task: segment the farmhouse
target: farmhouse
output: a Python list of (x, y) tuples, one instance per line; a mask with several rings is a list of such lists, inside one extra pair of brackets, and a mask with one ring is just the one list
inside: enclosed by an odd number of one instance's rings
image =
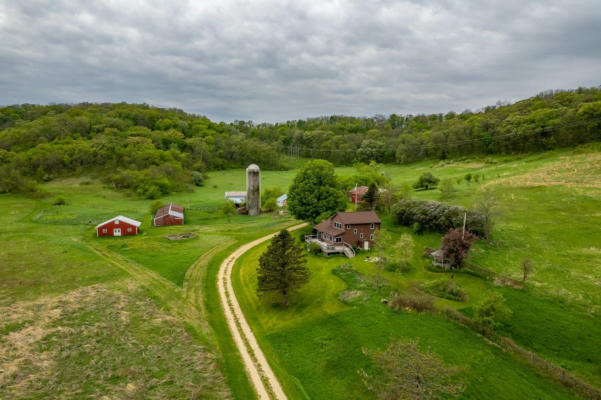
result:
[(246, 191), (227, 191), (229, 192), (225, 192), (225, 200), (233, 201), (236, 205), (240, 205), (246, 203), (247, 193)]
[(349, 201), (353, 203), (359, 203), (363, 201), (363, 197), (367, 192), (369, 188), (366, 186), (359, 186), (352, 189), (348, 192), (349, 196)]
[(286, 207), (287, 205), (287, 194), (284, 194), (280, 196), (276, 199), (277, 205), (279, 207)]
[(157, 210), (153, 222), (154, 226), (175, 225), (184, 225), (184, 207), (171, 203)]
[(380, 229), (381, 221), (375, 212), (371, 211), (362, 211), (358, 212), (339, 212), (330, 218), (321, 222), (314, 227), (315, 235), (305, 237), (306, 242), (313, 242), (319, 244), (325, 254), (335, 253), (342, 253), (346, 255), (350, 258), (354, 256), (354, 247), (356, 247), (367, 250), (373, 245), (375, 232)]
[(139, 232), (139, 227), (141, 224), (141, 222), (122, 216), (118, 216), (106, 221), (101, 223), (95, 227), (96, 231), (98, 237), (103, 236), (116, 236), (137, 235)]

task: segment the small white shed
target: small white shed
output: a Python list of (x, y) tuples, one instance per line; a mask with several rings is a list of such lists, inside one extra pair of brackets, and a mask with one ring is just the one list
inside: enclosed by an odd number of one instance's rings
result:
[(229, 200), (233, 202), (237, 205), (238, 205), (242, 204), (246, 202), (247, 192), (245, 191), (227, 191), (229, 192), (225, 192), (225, 200)]
[(277, 198), (277, 203), (278, 207), (286, 207), (287, 205), (287, 194), (283, 194)]

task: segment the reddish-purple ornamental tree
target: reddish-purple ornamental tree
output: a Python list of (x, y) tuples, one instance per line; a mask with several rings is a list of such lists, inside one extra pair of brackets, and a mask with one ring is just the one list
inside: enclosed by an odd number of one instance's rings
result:
[(464, 233), (462, 229), (451, 229), (442, 239), (442, 243), (441, 248), (443, 252), (444, 260), (450, 264), (451, 268), (461, 268), (463, 260), (468, 257), (471, 246), (477, 237), (468, 231)]

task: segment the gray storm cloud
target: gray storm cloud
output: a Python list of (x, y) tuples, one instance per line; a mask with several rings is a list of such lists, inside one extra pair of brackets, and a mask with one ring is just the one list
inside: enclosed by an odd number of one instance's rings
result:
[(528, 97), (546, 89), (570, 88), (601, 85), (601, 6), (598, 1), (400, 1), (227, 1), (203, 2), (119, 1), (93, 2), (81, 0), (23, 1), (0, 0), (0, 104), (67, 102), (139, 102), (179, 108), (218, 120), (280, 121), (332, 114), (365, 116), (380, 113), (422, 113), (456, 111)]

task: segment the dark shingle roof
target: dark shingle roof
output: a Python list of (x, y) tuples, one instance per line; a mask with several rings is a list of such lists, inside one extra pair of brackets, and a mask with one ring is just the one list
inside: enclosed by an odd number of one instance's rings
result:
[(377, 215), (374, 211), (359, 211), (357, 212), (339, 212), (335, 215), (339, 217), (339, 219), (345, 224), (360, 224), (381, 223), (381, 221)]
[(330, 234), (334, 236), (337, 236), (344, 233), (344, 230), (342, 229), (335, 228), (332, 224), (332, 219), (330, 218), (325, 220), (324, 220), (318, 224), (313, 228), (317, 230), (317, 231), (324, 232)]

